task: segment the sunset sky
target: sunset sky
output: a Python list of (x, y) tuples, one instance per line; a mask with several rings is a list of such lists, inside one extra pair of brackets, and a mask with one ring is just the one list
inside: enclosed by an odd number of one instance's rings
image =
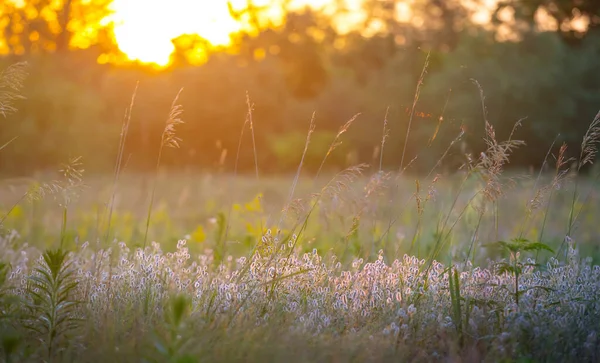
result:
[[(116, 23), (115, 30), (116, 39), (120, 48), (130, 59), (162, 65), (168, 64), (170, 54), (174, 49), (171, 40), (182, 34), (198, 34), (215, 45), (224, 45), (228, 43), (230, 33), (240, 30), (240, 24), (230, 17), (226, 0), (114, 0), (113, 7), (115, 13), (113, 19)], [(320, 7), (327, 6), (332, 0), (295, 0), (292, 5), (296, 7), (307, 6)], [(354, 9), (356, 14), (360, 13), (360, 0), (346, 0), (347, 4)], [(246, 4), (246, 0), (233, 0), (232, 5), (236, 8), (241, 8)], [(254, 5), (265, 5), (270, 0), (255, 0)], [(275, 18), (279, 14), (275, 7), (271, 13)]]

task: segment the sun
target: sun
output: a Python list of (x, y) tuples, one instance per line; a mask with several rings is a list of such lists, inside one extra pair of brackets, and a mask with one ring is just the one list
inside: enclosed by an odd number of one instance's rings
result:
[(113, 16), (115, 37), (120, 50), (131, 60), (137, 60), (144, 63), (153, 63), (164, 67), (170, 62), (170, 56), (174, 49), (171, 40), (183, 34), (197, 34), (204, 38), (214, 45), (227, 45), (230, 41), (230, 34), (237, 31), (242, 27), (231, 17), (228, 10), (227, 1), (221, 0), (115, 0), (112, 5), (114, 12)]
[[(183, 34), (197, 34), (216, 46), (230, 44), (230, 34), (242, 29), (243, 25), (236, 21), (229, 15), (228, 0), (113, 0), (112, 7), (114, 13), (110, 20), (114, 21), (114, 27), (115, 37), (120, 50), (131, 60), (135, 60), (145, 63), (151, 63), (161, 66), (168, 66), (174, 47), (172, 40)], [(306, 6), (321, 8), (338, 0), (293, 0), (288, 3), (291, 9)], [(277, 10), (276, 1), (272, 0), (252, 0), (253, 4), (257, 6), (272, 5), (265, 15), (275, 20), (283, 15)], [(247, 4), (247, 0), (229, 0), (235, 9), (241, 9)], [(358, 9), (362, 0), (341, 0), (351, 4)]]

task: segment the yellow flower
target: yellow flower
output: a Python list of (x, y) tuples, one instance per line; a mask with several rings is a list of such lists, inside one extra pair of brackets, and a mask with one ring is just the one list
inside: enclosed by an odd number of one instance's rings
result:
[(202, 225), (198, 225), (198, 226), (191, 236), (194, 241), (200, 243), (204, 242), (206, 238), (206, 235), (204, 229)]

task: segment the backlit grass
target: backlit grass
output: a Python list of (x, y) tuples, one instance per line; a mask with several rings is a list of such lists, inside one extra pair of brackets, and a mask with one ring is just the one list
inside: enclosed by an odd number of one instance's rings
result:
[[(597, 177), (582, 177), (580, 168), (594, 161), (600, 133), (600, 113), (585, 136), (577, 159), (566, 159), (566, 147), (553, 144), (537, 173), (505, 173), (513, 149), (524, 146), (515, 132), (505, 141), (497, 141), (493, 126), (485, 120), (487, 149), (477, 157), (466, 155), (464, 166), (452, 174), (440, 171), (446, 152), (427, 175), (410, 175), (411, 159), (396, 172), (388, 172), (379, 167), (356, 165), (334, 174), (323, 172), (317, 177), (303, 174), (303, 156), (294, 175), (262, 176), (257, 163), (255, 176), (226, 173), (173, 172), (160, 168), (162, 146), (176, 146), (175, 126), (182, 109), (174, 102), (166, 124), (154, 174), (132, 174), (123, 169), (122, 153), (128, 125), (125, 118), (114, 175), (86, 176), (82, 159), (72, 158), (55, 174), (38, 175), (31, 180), (4, 180), (0, 195), (0, 351), (5, 362), (46, 362), (356, 361), (598, 361), (600, 357), (600, 276), (597, 219), (599, 209)], [(336, 136), (321, 165), (325, 165), (347, 123)], [(253, 132), (251, 101), (244, 129)], [(311, 120), (303, 155), (308, 151), (315, 120)], [(387, 139), (384, 125), (381, 151)]]

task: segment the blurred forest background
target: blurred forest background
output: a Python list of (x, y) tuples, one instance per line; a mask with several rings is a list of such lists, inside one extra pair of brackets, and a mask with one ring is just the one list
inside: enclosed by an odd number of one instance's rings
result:
[[(508, 137), (516, 121), (526, 118), (514, 137), (526, 141), (528, 146), (514, 155), (509, 166), (522, 168), (539, 167), (557, 135), (576, 153), (582, 136), (600, 107), (600, 0), (364, 0), (362, 7), (364, 18), (357, 27), (341, 31), (334, 20), (348, 13), (343, 0), (333, 1), (326, 11), (315, 8), (287, 8), (285, 0), (276, 2), (286, 13), (283, 22), (276, 24), (261, 14), (269, 9), (248, 2), (246, 8), (230, 8), (231, 16), (246, 25), (243, 31), (232, 35), (231, 45), (215, 47), (199, 35), (189, 34), (173, 39), (175, 50), (167, 67), (128, 61), (116, 44), (111, 23), (104, 20), (111, 13), (110, 0), (4, 0), (0, 6), (0, 70), (24, 59), (29, 63), (22, 100), (16, 101), (18, 111), (0, 119), (0, 145), (18, 137), (0, 152), (0, 173), (20, 176), (54, 166), (74, 156), (82, 156), (88, 172), (110, 171), (114, 164), (124, 115), (139, 80), (125, 152), (128, 170), (152, 169), (172, 100), (182, 86), (183, 124), (177, 126), (181, 149), (164, 151), (162, 165), (193, 170), (232, 170), (240, 134), (247, 114), (246, 93), (254, 104), (253, 121), (261, 172), (286, 172), (297, 166), (312, 113), (316, 112), (316, 128), (307, 157), (307, 168), (316, 170), (339, 128), (356, 114), (360, 113), (326, 167), (339, 169), (361, 161), (379, 166), (379, 153), (386, 114), (389, 131), (383, 162), (385, 169), (398, 170), (417, 86), (425, 69), (408, 141), (406, 159), (419, 158), (412, 171), (428, 170), (463, 129), (465, 135), (453, 147), (446, 168), (453, 171), (464, 159), (464, 153), (482, 151), (484, 118), (479, 83), (484, 94), (487, 117), (496, 128), (499, 140)], [(248, 171), (254, 170), (250, 133), (246, 132), (238, 168)], [(490, 20), (478, 21), (474, 8), (485, 5), (492, 7)], [(409, 16), (400, 11), (410, 5)]]

